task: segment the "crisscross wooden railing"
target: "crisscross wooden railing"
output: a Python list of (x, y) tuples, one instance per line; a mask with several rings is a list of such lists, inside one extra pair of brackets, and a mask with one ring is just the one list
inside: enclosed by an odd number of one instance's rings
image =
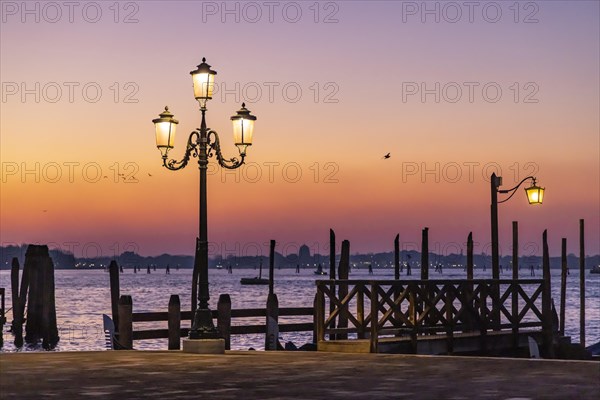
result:
[[(389, 280), (385, 281), (363, 280), (317, 280), (316, 319), (317, 340), (324, 341), (327, 334), (330, 340), (354, 338), (361, 339), (369, 337), (371, 352), (376, 352), (379, 336), (409, 336), (415, 348), (419, 335), (445, 334), (448, 341), (448, 348), (451, 353), (454, 333), (474, 332), (484, 338), (489, 330), (512, 332), (517, 342), (519, 330), (552, 329), (550, 312), (543, 311), (550, 305), (550, 294), (542, 279), (520, 280)], [(348, 293), (342, 297), (337, 293)]]

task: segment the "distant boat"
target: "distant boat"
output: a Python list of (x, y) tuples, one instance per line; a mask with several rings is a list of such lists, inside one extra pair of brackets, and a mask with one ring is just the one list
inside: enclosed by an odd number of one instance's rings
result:
[(241, 278), (240, 283), (243, 285), (268, 285), (269, 283), (269, 279), (263, 278), (262, 277), (262, 260), (260, 263), (259, 273), (259, 277), (249, 278)]
[(595, 266), (590, 269), (590, 273), (595, 274), (600, 274), (600, 266), (598, 265)]
[(317, 268), (318, 269), (314, 271), (314, 274), (319, 275), (327, 275), (327, 272), (323, 271), (323, 268), (321, 264), (319, 264)]

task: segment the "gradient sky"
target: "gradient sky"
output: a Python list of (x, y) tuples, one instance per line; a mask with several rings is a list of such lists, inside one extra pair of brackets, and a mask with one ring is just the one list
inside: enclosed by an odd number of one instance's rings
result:
[[(528, 206), (523, 190), (499, 208), (501, 254), (510, 254), (511, 220), (520, 221), (521, 255), (541, 255), (542, 230), (548, 229), (551, 255), (560, 254), (560, 238), (568, 237), (568, 252), (578, 253), (578, 220), (586, 219), (586, 254), (598, 254), (600, 249), (599, 1), (497, 2), (476, 2), (471, 14), (462, 2), (272, 2), (272, 16), (264, 2), (142, 1), (138, 2), (77, 2), (72, 15), (60, 1), (61, 12), (47, 2), (1, 2), (0, 63), (2, 98), (0, 114), (2, 179), (0, 198), (1, 244), (48, 242), (79, 257), (133, 250), (148, 256), (164, 253), (192, 254), (198, 227), (198, 171), (194, 164), (176, 173), (162, 168), (151, 121), (167, 104), (180, 122), (173, 156), (181, 159), (188, 133), (200, 124), (190, 73), (204, 56), (218, 73), (216, 82), (220, 90), (208, 104), (207, 125), (220, 133), (225, 154), (235, 156), (230, 118), (244, 101), (257, 118), (254, 145), (249, 149), (246, 170), (228, 174), (211, 166), (208, 188), (210, 254), (252, 254), (257, 243), (267, 255), (268, 239), (276, 239), (282, 253), (294, 252), (304, 242), (314, 251), (327, 253), (328, 229), (335, 228), (338, 238), (351, 240), (351, 252), (392, 251), (394, 235), (399, 232), (403, 248), (417, 248), (423, 227), (430, 227), (430, 250), (455, 253), (472, 230), (477, 252), (490, 253), (488, 176), (494, 171), (502, 175), (507, 189), (532, 172), (547, 190), (543, 206)], [(132, 178), (126, 184), (117, 174), (123, 173)], [(503, 94), (494, 103), (497, 87)], [(103, 92), (94, 103), (97, 87)]]

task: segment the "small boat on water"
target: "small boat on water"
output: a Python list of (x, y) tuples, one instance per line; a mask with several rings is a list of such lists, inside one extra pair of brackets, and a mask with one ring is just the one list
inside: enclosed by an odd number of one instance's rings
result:
[(319, 275), (327, 275), (327, 272), (323, 271), (323, 269), (322, 264), (319, 264), (317, 268), (318, 269), (314, 271), (314, 274)]
[(263, 278), (262, 277), (262, 260), (260, 263), (259, 273), (259, 277), (249, 278), (241, 278), (240, 283), (243, 285), (268, 285), (269, 283), (269, 279)]
[(595, 265), (597, 266), (593, 266), (590, 270), (590, 273), (595, 274), (600, 274), (600, 265)]

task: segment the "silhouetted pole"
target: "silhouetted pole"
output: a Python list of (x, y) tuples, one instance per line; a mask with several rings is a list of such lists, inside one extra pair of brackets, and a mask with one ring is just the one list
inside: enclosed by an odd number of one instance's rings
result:
[(512, 259), (512, 279), (517, 281), (518, 277), (519, 263), (518, 259), (519, 255), (518, 230), (518, 222), (513, 220), (512, 225), (513, 240)]
[(395, 280), (399, 280), (400, 278), (400, 253), (399, 238), (399, 234), (397, 234), (394, 241), (394, 262)]
[(549, 254), (547, 238), (547, 230), (544, 230), (543, 235), (543, 275), (544, 293), (542, 299), (543, 330), (547, 358), (553, 358), (553, 343), (552, 320), (551, 289), (551, 282), (550, 269)]
[(217, 307), (217, 328), (225, 341), (225, 349), (230, 351), (231, 325), (231, 300), (229, 294), (221, 294), (219, 297)]
[(120, 291), (119, 272), (118, 266), (115, 260), (112, 260), (109, 266), (110, 284), (111, 307), (112, 315), (114, 326), (118, 328), (118, 303), (120, 295)]
[(580, 343), (582, 347), (585, 347), (585, 241), (584, 224), (584, 220), (580, 218), (580, 269), (579, 273), (580, 277)]
[(564, 336), (565, 324), (566, 302), (567, 271), (567, 239), (562, 237), (561, 256), (561, 281), (560, 304), (560, 325), (559, 330), (560, 336)]
[[(340, 280), (348, 280), (349, 266), (350, 244), (348, 240), (343, 240), (342, 243), (341, 254), (339, 266), (338, 275)], [(348, 328), (348, 310), (347, 305), (340, 311), (338, 323), (338, 328)], [(346, 297), (348, 293), (348, 284), (340, 284), (338, 291), (338, 297), (340, 301)], [(341, 334), (337, 335), (337, 339), (347, 339), (347, 334)]]
[(274, 267), (275, 249), (276, 241), (271, 239), (270, 244), (270, 249), (269, 270), (269, 295), (273, 294), (274, 292)]
[(428, 280), (429, 257), (428, 252), (428, 229), (426, 226), (422, 231), (422, 239), (421, 262), (421, 280)]
[(278, 338), (279, 331), (278, 326), (278, 316), (279, 312), (278, 305), (278, 300), (277, 296), (274, 292), (274, 267), (275, 249), (276, 241), (271, 239), (270, 244), (269, 277), (269, 293), (266, 308), (266, 325), (265, 346), (265, 350), (277, 350)]
[(12, 332), (15, 332), (15, 324), (16, 326), (15, 319), (16, 311), (19, 307), (19, 271), (20, 267), (19, 265), (18, 258), (14, 257), (12, 260), (11, 271), (11, 291), (12, 297), (11, 295), (13, 313)]
[(512, 301), (511, 308), (513, 339), (513, 344), (515, 348), (518, 348), (518, 325), (517, 321), (519, 313), (518, 306), (518, 268), (519, 247), (518, 238), (518, 222), (513, 220), (512, 225), (512, 283), (511, 288), (512, 294), (511, 299)]
[(181, 326), (181, 313), (180, 300), (179, 295), (171, 295), (168, 306), (168, 350), (180, 350)]
[(499, 245), (498, 222), (498, 195), (499, 179), (494, 172), (490, 177), (491, 199), (491, 228), (492, 250), (492, 279), (499, 279)]
[(469, 280), (473, 280), (473, 245), (472, 232), (470, 232), (468, 236), (467, 243), (467, 279)]
[(330, 231), (330, 279), (335, 280), (336, 278), (336, 273), (335, 254), (335, 245), (336, 241), (335, 237), (335, 233), (332, 228)]
[[(330, 280), (336, 280), (336, 266), (335, 259), (336, 239), (334, 230), (330, 228), (330, 271), (329, 276)], [(331, 293), (335, 296), (336, 292), (336, 287), (334, 282), (330, 286)], [(334, 303), (330, 301), (330, 314), (334, 312), (335, 307)], [(331, 327), (334, 328), (336, 327), (336, 323), (335, 318), (332, 322)], [(330, 333), (329, 338), (331, 340), (335, 340), (335, 335)]]
[(133, 349), (133, 314), (132, 297), (129, 295), (122, 295), (120, 298), (118, 303), (119, 311), (118, 341), (124, 350), (129, 350)]

